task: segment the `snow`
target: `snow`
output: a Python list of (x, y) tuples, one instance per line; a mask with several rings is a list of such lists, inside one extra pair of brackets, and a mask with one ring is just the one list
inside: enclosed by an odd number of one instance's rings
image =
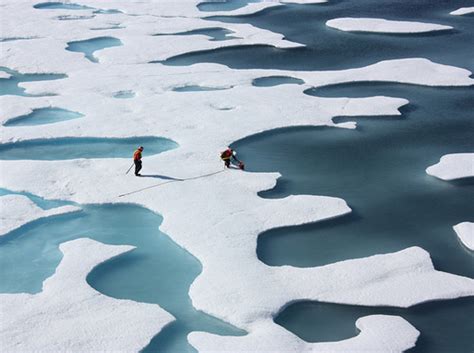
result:
[(134, 249), (130, 246), (116, 246), (106, 245), (87, 238), (82, 238), (59, 245), (64, 256), (54, 275), (43, 282), (43, 291), (35, 295), (27, 294), (0, 294), (0, 300), (2, 304), (2, 327), (0, 334), (3, 351), (13, 352), (40, 351), (70, 352), (77, 351), (119, 351), (126, 352), (139, 351), (165, 326), (175, 319), (157, 305), (111, 298), (101, 294), (90, 287), (86, 281), (87, 274), (97, 265), (107, 260)]
[(365, 32), (388, 33), (424, 33), (438, 31), (449, 30), (454, 27), (449, 26), (429, 23), (409, 21), (398, 21), (375, 18), (337, 18), (326, 21), (326, 25), (333, 28), (343, 31), (360, 31)]
[(12, 76), (8, 73), (3, 71), (0, 71), (0, 79), (7, 79), (11, 77)]
[[(344, 70), (332, 71), (313, 71), (309, 72), (301, 71), (295, 71), (271, 70), (267, 71), (265, 76), (271, 76), (270, 74), (295, 77), (303, 80), (309, 85), (317, 87), (341, 83), (358, 82), (396, 82), (410, 84), (432, 86), (469, 86), (474, 84), (474, 80), (470, 78), (471, 72), (468, 70), (447, 65), (439, 64), (423, 58), (409, 58), (405, 59), (386, 60), (364, 67)], [(254, 71), (259, 72), (263, 75), (266, 71)], [(247, 70), (247, 74), (253, 71)], [(304, 90), (307, 86), (302, 86)], [(295, 87), (292, 89), (299, 89)]]
[(0, 197), (0, 208), (1, 212), (0, 219), (0, 237), (22, 226), (27, 223), (43, 218), (74, 212), (80, 211), (80, 208), (75, 206), (67, 206), (59, 207), (47, 210), (44, 210), (35, 205), (28, 197), (19, 195), (6, 195)]
[[(381, 81), (434, 86), (466, 86), (474, 84), (470, 71), (417, 58), (382, 61), (366, 67), (338, 71), (236, 70), (217, 64), (200, 64), (178, 67), (147, 63), (184, 53), (213, 49), (224, 46), (265, 44), (283, 48), (301, 46), (283, 39), (282, 35), (248, 25), (212, 22), (211, 26), (232, 30), (239, 39), (213, 43), (207, 36), (154, 36), (211, 27), (203, 17), (217, 14), (197, 10), (197, 1), (119, 2), (83, 0), (79, 3), (97, 8), (117, 8), (125, 13), (74, 21), (58, 21), (55, 17), (69, 11), (32, 9), (33, 1), (12, 1), (4, 1), (2, 37), (39, 36), (29, 41), (2, 42), (0, 65), (25, 73), (65, 73), (68, 77), (62, 80), (21, 83), (29, 94), (55, 93), (44, 97), (0, 96), (1, 122), (43, 107), (53, 106), (85, 114), (83, 118), (49, 125), (47, 130), (29, 126), (0, 128), (0, 143), (60, 137), (104, 137), (162, 136), (177, 141), (179, 148), (148, 157), (145, 146), (143, 174), (168, 176), (186, 180), (173, 181), (125, 175), (131, 159), (83, 159), (60, 161), (0, 160), (0, 169), (10, 171), (1, 175), (0, 186), (12, 190), (27, 191), (49, 199), (61, 199), (84, 203), (136, 203), (164, 216), (161, 230), (201, 261), (203, 270), (191, 287), (190, 295), (195, 307), (247, 330), (249, 337), (222, 338), (200, 333), (191, 334), (192, 343), (203, 350), (218, 350), (237, 339), (245, 347), (272, 342), (276, 332), (286, 332), (274, 324), (272, 319), (283, 307), (296, 300), (316, 300), (347, 304), (409, 306), (428, 301), (473, 295), (473, 280), (434, 270), (428, 253), (419, 248), (311, 268), (270, 267), (257, 260), (256, 249), (257, 235), (271, 228), (309, 223), (346, 214), (351, 211), (343, 199), (322, 196), (292, 195), (282, 199), (262, 199), (256, 193), (275, 187), (279, 173), (249, 173), (236, 170), (224, 170), (218, 153), (236, 140), (269, 130), (291, 126), (315, 126), (354, 127), (354, 123), (333, 124), (334, 116), (400, 116), (399, 108), (408, 103), (406, 99), (382, 96), (362, 98), (327, 98), (304, 95), (307, 88), (348, 82)], [(61, 245), (65, 256), (55, 275), (46, 281), (43, 292), (36, 295), (12, 294), (0, 296), (8, 308), (2, 342), (9, 342), (8, 350), (74, 349), (78, 351), (139, 350), (173, 318), (157, 306), (112, 299), (95, 292), (84, 280), (90, 268), (131, 248), (113, 247), (82, 239)], [(385, 344), (397, 351), (413, 345), (418, 332), (400, 318), (370, 316), (357, 322), (362, 334), (353, 339), (335, 343), (334, 347), (353, 351), (359, 347), (380, 347)], [(125, 45), (95, 52), (100, 62), (94, 65), (80, 54), (66, 51), (67, 42), (112, 35)], [(289, 76), (302, 79), (306, 84), (253, 87), (252, 80), (267, 76)], [(191, 85), (229, 88), (210, 92), (175, 92), (172, 88)], [(280, 3), (254, 3), (231, 13), (251, 13)], [(310, 347), (286, 333), (281, 348)], [(112, 96), (116, 91), (134, 91), (137, 95), (130, 99), (117, 99)], [(94, 31), (89, 28), (106, 27), (114, 23), (124, 28)], [(91, 252), (85, 264), (78, 254)]]
[(469, 250), (474, 251), (474, 223), (472, 222), (463, 222), (454, 226), (453, 228), (455, 231), (460, 240)]
[[(265, 266), (253, 257), (248, 249), (246, 256), (241, 255), (238, 262), (233, 261), (236, 252), (227, 250), (222, 256), (220, 262), (215, 260), (192, 285), (190, 293), (194, 303), (199, 305), (200, 309), (223, 318), (251, 332), (258, 321), (264, 319), (271, 320), (281, 308), (294, 301), (301, 300), (312, 300), (354, 305), (408, 307), (429, 301), (474, 295), (474, 280), (434, 270), (428, 253), (421, 248), (413, 247), (396, 253), (372, 256), (368, 258), (349, 260), (314, 268), (296, 268), (288, 266), (274, 267)], [(215, 268), (215, 263), (221, 263), (220, 270)], [(216, 246), (214, 251), (226, 251)], [(238, 246), (235, 240), (232, 244), (234, 249)], [(213, 279), (211, 288), (209, 283)], [(209, 261), (203, 261), (210, 265)]]
[(441, 157), (440, 161), (436, 164), (431, 166), (426, 169), (426, 173), (433, 176), (443, 180), (452, 180), (471, 177), (474, 177), (474, 153), (456, 153), (452, 154), (448, 154)]
[(463, 7), (449, 13), (452, 15), (466, 15), (474, 13), (474, 7)]
[(414, 346), (419, 334), (415, 328), (402, 318), (394, 316), (382, 315), (372, 315), (360, 318), (356, 322), (356, 326), (360, 333), (355, 337), (337, 342), (328, 342), (308, 343), (279, 326), (266, 321), (260, 323), (253, 332), (245, 336), (239, 337), (221, 336), (200, 332), (193, 332), (188, 335), (189, 342), (201, 353), (222, 352), (277, 352), (282, 351), (282, 347), (286, 347), (286, 351), (297, 352), (323, 352), (327, 353), (336, 352), (402, 352)]

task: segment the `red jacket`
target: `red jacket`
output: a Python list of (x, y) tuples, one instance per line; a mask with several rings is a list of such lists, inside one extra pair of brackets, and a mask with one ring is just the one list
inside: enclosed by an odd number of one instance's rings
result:
[(225, 150), (225, 151), (221, 153), (221, 159), (225, 160), (230, 159), (233, 155), (233, 151), (230, 149), (229, 149)]

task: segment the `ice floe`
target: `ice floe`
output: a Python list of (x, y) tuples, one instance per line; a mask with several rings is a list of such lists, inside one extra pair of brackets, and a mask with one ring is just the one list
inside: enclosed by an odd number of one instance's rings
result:
[[(343, 261), (325, 266), (312, 268), (295, 268), (288, 266), (268, 268), (251, 259), (250, 252), (246, 257), (240, 256), (238, 264), (225, 264), (219, 272), (212, 267), (208, 269), (194, 282), (190, 292), (194, 305), (207, 312), (217, 315), (250, 331), (259, 320), (266, 317), (269, 321), (284, 307), (289, 303), (299, 300), (311, 300), (356, 305), (408, 307), (428, 301), (461, 297), (474, 295), (474, 280), (435, 270), (428, 253), (420, 248), (414, 247), (396, 253), (372, 256), (367, 258)], [(213, 278), (212, 292), (206, 291), (207, 282)], [(244, 269), (251, 265), (253, 270), (245, 273)], [(238, 310), (245, 306), (247, 310)], [(253, 283), (250, 289), (248, 283)], [(211, 265), (210, 261), (203, 261)]]
[(474, 223), (472, 222), (463, 222), (454, 226), (453, 228), (455, 231), (460, 240), (466, 247), (472, 251), (474, 251)]
[(449, 13), (452, 15), (466, 15), (474, 13), (474, 7), (463, 7)]
[(64, 206), (46, 210), (44, 210), (37, 206), (26, 196), (16, 195), (6, 195), (0, 197), (0, 207), (1, 211), (0, 220), (0, 237), (28, 223), (36, 220), (42, 218), (79, 211), (81, 208), (74, 206)]
[(96, 265), (133, 249), (131, 246), (116, 246), (106, 245), (87, 238), (82, 238), (59, 245), (64, 256), (54, 275), (43, 282), (42, 292), (35, 294), (0, 294), (0, 300), (2, 304), (2, 328), (0, 332), (0, 339), (2, 343), (2, 350), (11, 352), (40, 351), (124, 351), (128, 352), (137, 351), (146, 346), (152, 338), (165, 326), (175, 319), (157, 305), (111, 298), (101, 294), (89, 286), (86, 281), (86, 276)]
[(343, 31), (371, 32), (384, 33), (422, 33), (438, 31), (443, 31), (452, 29), (454, 27), (430, 23), (407, 21), (398, 21), (375, 18), (335, 18), (337, 19), (332, 19), (326, 22), (327, 26)]
[(427, 168), (426, 171), (429, 175), (431, 175), (443, 180), (452, 180), (464, 178), (474, 177), (474, 153), (455, 153), (453, 154), (448, 154), (441, 157), (440, 162)]
[(188, 337), (191, 344), (201, 353), (225, 351), (234, 352), (276, 352), (281, 351), (284, 346), (285, 351), (298, 352), (323, 352), (327, 353), (336, 352), (402, 352), (414, 346), (420, 333), (412, 325), (400, 317), (384, 315), (373, 315), (360, 318), (356, 321), (356, 327), (360, 331), (358, 335), (349, 339), (337, 342), (330, 342), (308, 343), (277, 325), (264, 321), (259, 323), (253, 332), (242, 337), (219, 336), (201, 332), (192, 332)]
[[(335, 126), (354, 127), (353, 123), (333, 124), (334, 116), (357, 116), (400, 115), (399, 108), (409, 102), (405, 99), (390, 97), (344, 98), (310, 97), (303, 92), (310, 87), (350, 82), (383, 81), (436, 86), (468, 86), (474, 83), (468, 70), (439, 64), (420, 58), (388, 60), (365, 67), (339, 71), (233, 70), (223, 65), (209, 64), (176, 67), (148, 63), (196, 51), (211, 50), (228, 46), (264, 44), (282, 48), (302, 46), (284, 39), (283, 35), (244, 24), (212, 22), (212, 26), (229, 30), (238, 38), (217, 42), (204, 35), (195, 35), (192, 39), (172, 34), (210, 27), (205, 16), (225, 14), (248, 14), (282, 4), (278, 2), (258, 2), (230, 12), (202, 12), (197, 7), (198, 1), (118, 2), (83, 0), (80, 5), (103, 9), (117, 9), (122, 12), (74, 21), (59, 21), (56, 16), (69, 14), (68, 10), (33, 9), (39, 1), (7, 1), (1, 11), (9, 11), (2, 24), (2, 37), (40, 36), (32, 41), (2, 42), (0, 65), (25, 73), (63, 73), (69, 76), (63, 80), (20, 83), (29, 94), (52, 93), (44, 97), (0, 96), (3, 122), (49, 105), (83, 113), (83, 118), (49, 125), (47, 130), (29, 126), (1, 128), (1, 144), (37, 139), (100, 138), (125, 138), (145, 136), (161, 136), (177, 141), (179, 148), (151, 156), (144, 152), (144, 173), (150, 177), (137, 178), (125, 174), (131, 158), (79, 159), (61, 161), (1, 160), (0, 169), (10, 171), (2, 175), (1, 186), (14, 190), (26, 190), (44, 197), (88, 203), (130, 202), (142, 205), (164, 216), (163, 231), (202, 262), (203, 271), (192, 286), (190, 294), (195, 307), (248, 330), (248, 338), (235, 339), (242, 348), (263, 347), (274, 340), (283, 344), (277, 348), (313, 348), (274, 324), (272, 318), (286, 305), (296, 300), (309, 299), (348, 304), (408, 306), (431, 300), (473, 295), (473, 280), (434, 270), (428, 253), (419, 248), (411, 248), (397, 253), (341, 262), (317, 268), (270, 267), (257, 260), (256, 241), (260, 233), (271, 228), (308, 223), (339, 216), (351, 211), (344, 200), (331, 197), (296, 195), (271, 200), (258, 197), (257, 192), (275, 187), (279, 173), (247, 173), (236, 170), (223, 170), (218, 151), (236, 140), (269, 130), (293, 126)], [(113, 299), (99, 294), (85, 283), (85, 276), (96, 265), (131, 248), (113, 247), (82, 239), (60, 246), (65, 256), (55, 275), (45, 282), (43, 292), (35, 295), (2, 294), (0, 298), (6, 307), (2, 338), (9, 350), (139, 350), (173, 318), (157, 306)], [(395, 351), (411, 347), (419, 333), (401, 318), (370, 316), (357, 321), (361, 332), (356, 338), (333, 344), (335, 349), (378, 348), (384, 342)], [(99, 37), (117, 37), (124, 45), (96, 52), (99, 63), (91, 63), (80, 54), (66, 51), (67, 43)], [(233, 347), (230, 339), (195, 333), (190, 336), (194, 345), (204, 351)], [(269, 76), (292, 77), (305, 82), (300, 85), (252, 86), (254, 79)], [(224, 90), (179, 92), (172, 89), (189, 86), (230, 88)], [(135, 92), (133, 99), (115, 99), (116, 92)], [(92, 10), (77, 10), (86, 17), (93, 14)], [(76, 327), (75, 337), (65, 334)], [(282, 338), (271, 336), (284, 331)]]
[(3, 71), (0, 71), (0, 79), (7, 79), (11, 77), (11, 74), (8, 73)]

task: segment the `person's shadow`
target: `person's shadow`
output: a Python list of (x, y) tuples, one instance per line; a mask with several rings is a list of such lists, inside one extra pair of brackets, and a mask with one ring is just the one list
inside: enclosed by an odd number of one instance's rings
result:
[(168, 180), (179, 181), (183, 181), (183, 179), (176, 178), (168, 176), (162, 175), (156, 175), (142, 174), (141, 177), (157, 178), (159, 179)]

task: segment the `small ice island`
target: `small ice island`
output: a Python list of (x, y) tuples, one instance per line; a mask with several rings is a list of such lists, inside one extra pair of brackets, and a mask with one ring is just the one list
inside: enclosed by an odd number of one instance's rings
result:
[(426, 171), (428, 174), (436, 177), (443, 180), (452, 180), (464, 178), (474, 177), (474, 153), (459, 153), (455, 154), (451, 154), (445, 155), (441, 157), (440, 162), (427, 168)]
[(455, 15), (460, 16), (472, 14), (474, 13), (474, 7), (463, 7), (449, 13), (452, 15)]
[(343, 31), (354, 32), (367, 32), (401, 34), (424, 33), (430, 32), (451, 30), (453, 27), (449, 26), (429, 23), (408, 21), (396, 21), (377, 18), (336, 18), (326, 22), (326, 26)]
[(454, 226), (453, 228), (458, 236), (460, 240), (469, 250), (474, 251), (474, 223), (472, 222), (463, 222)]

